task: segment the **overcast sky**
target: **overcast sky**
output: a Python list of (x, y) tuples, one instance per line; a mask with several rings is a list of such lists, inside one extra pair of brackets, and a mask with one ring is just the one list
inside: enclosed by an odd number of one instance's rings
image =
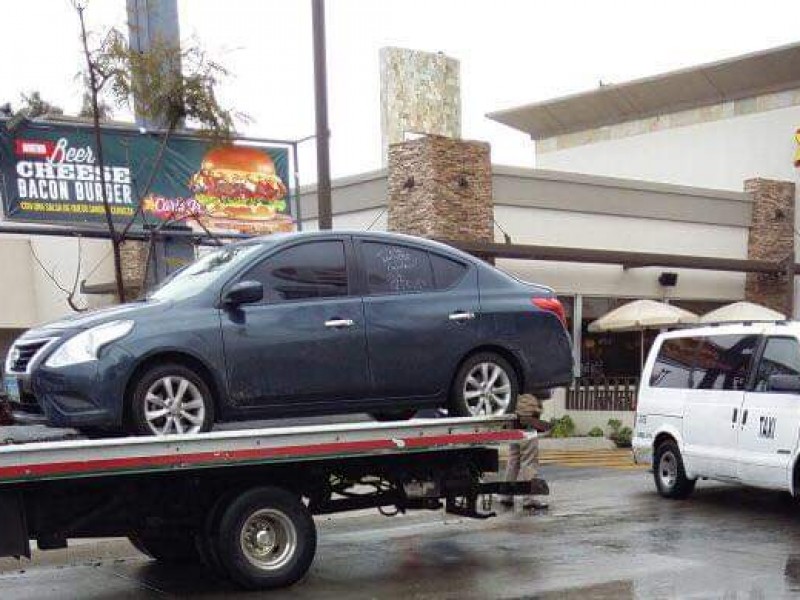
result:
[[(594, 88), (599, 82), (614, 83), (785, 44), (800, 40), (800, 2), (796, 0), (674, 0), (670, 2), (606, 0), (481, 0), (327, 0), (327, 24), (332, 166), (334, 176), (352, 174), (380, 167), (378, 49), (387, 45), (442, 52), (461, 60), (463, 137), (491, 141), (494, 163), (533, 166), (533, 144), (525, 135), (485, 119), (487, 112)], [(220, 90), (223, 101), (255, 119), (242, 133), (272, 138), (295, 139), (314, 133), (310, 0), (179, 0), (182, 38), (194, 37), (235, 74)], [(0, 101), (18, 101), (20, 93), (35, 89), (70, 113), (79, 110), (81, 93), (74, 76), (81, 66), (78, 22), (69, 0), (4, 0), (0, 12), (4, 26), (0, 41)], [(87, 16), (91, 30), (101, 32), (111, 25), (125, 25), (125, 0), (89, 0)], [(313, 141), (304, 145), (300, 166), (302, 182), (315, 180)]]

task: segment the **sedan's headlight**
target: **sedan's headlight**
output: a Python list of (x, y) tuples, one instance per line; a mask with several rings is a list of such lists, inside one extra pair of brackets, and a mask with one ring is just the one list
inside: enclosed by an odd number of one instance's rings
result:
[(129, 334), (134, 326), (133, 321), (125, 320), (119, 320), (94, 327), (76, 335), (65, 342), (46, 360), (45, 367), (57, 368), (96, 360), (99, 352), (102, 347)]

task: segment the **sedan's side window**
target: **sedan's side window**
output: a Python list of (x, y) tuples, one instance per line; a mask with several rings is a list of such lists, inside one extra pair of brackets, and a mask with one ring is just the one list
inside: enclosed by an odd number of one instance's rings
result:
[(773, 375), (800, 375), (800, 345), (796, 339), (784, 337), (768, 338), (758, 366), (754, 390), (760, 392), (769, 392), (769, 378)]
[(362, 242), (361, 247), (361, 253), (366, 274), (368, 292), (373, 295), (382, 294), (408, 293), (429, 291), (434, 288), (432, 268), (428, 252), (406, 246), (373, 242)]
[(432, 253), (430, 255), (434, 274), (435, 286), (437, 290), (445, 290), (456, 286), (464, 277), (468, 269), (466, 265), (460, 262)]
[(258, 281), (263, 284), (267, 301), (278, 302), (316, 298), (324, 298), (344, 296), (348, 295), (348, 282), (343, 242), (334, 240), (303, 243), (283, 250), (264, 260), (245, 274), (241, 279)]

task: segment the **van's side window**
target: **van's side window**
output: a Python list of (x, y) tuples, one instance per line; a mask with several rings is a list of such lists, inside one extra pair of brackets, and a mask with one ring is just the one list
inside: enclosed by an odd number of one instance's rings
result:
[(692, 375), (693, 388), (697, 389), (718, 390), (741, 390), (745, 388), (750, 367), (754, 352), (758, 342), (758, 336), (752, 335), (732, 335), (711, 336), (703, 338), (697, 357)]
[(699, 342), (698, 338), (684, 337), (682, 338), (672, 338), (664, 340), (658, 352), (649, 382), (651, 387), (668, 388), (687, 388), (690, 384), (689, 379), (693, 363)]
[(773, 375), (800, 375), (800, 346), (796, 339), (783, 337), (774, 337), (768, 339), (758, 366), (755, 384), (755, 392), (769, 392), (769, 378)]

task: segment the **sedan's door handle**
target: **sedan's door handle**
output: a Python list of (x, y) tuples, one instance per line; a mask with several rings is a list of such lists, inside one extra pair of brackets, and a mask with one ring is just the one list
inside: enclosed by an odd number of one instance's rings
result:
[(330, 328), (343, 328), (350, 327), (354, 325), (354, 321), (350, 319), (332, 319), (325, 321), (324, 326)]
[(470, 320), (475, 318), (475, 314), (473, 312), (459, 311), (455, 311), (457, 312), (450, 313), (448, 318), (452, 321), (463, 321)]

